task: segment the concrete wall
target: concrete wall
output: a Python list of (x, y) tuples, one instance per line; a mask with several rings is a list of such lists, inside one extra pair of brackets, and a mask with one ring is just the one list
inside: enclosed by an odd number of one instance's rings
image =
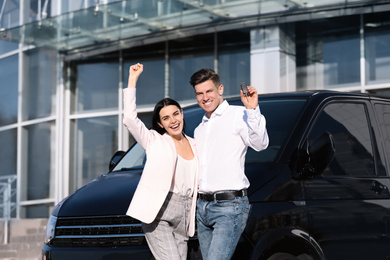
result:
[(16, 220), (17, 219), (9, 221), (8, 232), (8, 243), (5, 243), (4, 238), (4, 221), (0, 221), (0, 260), (42, 260), (41, 250), (44, 240), (46, 231), (46, 227), (48, 219), (22, 219)]

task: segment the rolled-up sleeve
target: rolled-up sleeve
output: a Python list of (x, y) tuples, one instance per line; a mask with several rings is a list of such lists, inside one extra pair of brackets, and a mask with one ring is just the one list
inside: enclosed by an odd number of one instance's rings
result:
[(269, 143), (269, 139), (266, 127), (266, 120), (263, 114), (261, 114), (260, 107), (258, 106), (254, 109), (246, 109), (244, 113), (246, 114), (245, 118), (247, 129), (247, 136), (245, 141), (246, 145), (252, 148), (257, 151), (263, 150), (267, 148)]

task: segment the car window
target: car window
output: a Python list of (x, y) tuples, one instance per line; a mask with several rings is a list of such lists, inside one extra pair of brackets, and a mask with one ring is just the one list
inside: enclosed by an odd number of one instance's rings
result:
[(267, 149), (257, 152), (250, 148), (248, 150), (246, 158), (246, 163), (265, 162), (270, 162), (274, 160), (289, 136), (295, 124), (306, 101), (306, 98), (275, 98), (271, 99), (259, 100), (260, 109), (266, 120), (266, 126), (269, 139), (269, 145)]
[[(381, 138), (382, 143), (381, 144), (383, 145), (388, 165), (390, 162), (390, 105), (386, 104), (382, 104), (378, 103), (379, 104), (375, 104), (375, 110), (376, 110), (379, 117), (379, 122), (381, 130), (382, 140)], [(386, 176), (386, 173), (382, 174)]]
[(146, 153), (144, 149), (137, 143), (136, 142), (129, 150), (112, 171), (118, 171), (130, 169), (141, 169), (144, 167), (146, 160)]
[(369, 129), (369, 123), (366, 111), (365, 104), (361, 103), (331, 103), (324, 108), (317, 118), (309, 136), (309, 143), (325, 132), (329, 132), (333, 136), (335, 143), (335, 157), (322, 175), (326, 176), (336, 176), (340, 175), (359, 176), (370, 176), (375, 175), (372, 141)]
[(194, 131), (201, 121), (204, 114), (205, 114), (204, 110), (199, 107), (194, 107), (190, 108), (184, 109), (184, 117), (186, 126), (185, 128), (185, 134), (193, 138), (194, 136)]

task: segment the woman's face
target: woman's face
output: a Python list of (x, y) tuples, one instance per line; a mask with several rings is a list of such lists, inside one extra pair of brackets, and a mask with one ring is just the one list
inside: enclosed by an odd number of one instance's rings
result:
[(159, 123), (160, 127), (164, 128), (170, 136), (177, 136), (182, 134), (184, 121), (183, 120), (183, 115), (182, 110), (180, 110), (177, 106), (173, 105), (169, 105), (162, 108), (159, 113), (160, 118), (160, 122)]

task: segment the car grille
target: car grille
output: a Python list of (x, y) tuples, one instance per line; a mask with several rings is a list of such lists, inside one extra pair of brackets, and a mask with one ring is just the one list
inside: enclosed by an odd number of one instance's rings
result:
[(59, 247), (110, 247), (129, 246), (142, 245), (146, 244), (145, 238), (142, 229), (141, 222), (128, 216), (107, 216), (103, 217), (66, 217), (58, 218), (55, 233), (55, 237), (50, 242), (51, 245)]

